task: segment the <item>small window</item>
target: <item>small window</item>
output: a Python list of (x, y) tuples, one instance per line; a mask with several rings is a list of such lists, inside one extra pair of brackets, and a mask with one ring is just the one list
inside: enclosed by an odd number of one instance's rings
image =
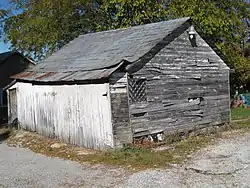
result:
[(144, 78), (133, 78), (132, 76), (128, 78), (129, 85), (129, 98), (131, 103), (136, 103), (145, 102), (147, 101), (146, 88), (146, 79)]

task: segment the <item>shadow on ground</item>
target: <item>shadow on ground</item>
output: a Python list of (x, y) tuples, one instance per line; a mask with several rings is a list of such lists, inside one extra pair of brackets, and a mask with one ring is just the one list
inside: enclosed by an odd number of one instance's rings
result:
[(11, 130), (5, 129), (1, 130), (0, 131), (0, 144), (10, 137), (11, 135)]

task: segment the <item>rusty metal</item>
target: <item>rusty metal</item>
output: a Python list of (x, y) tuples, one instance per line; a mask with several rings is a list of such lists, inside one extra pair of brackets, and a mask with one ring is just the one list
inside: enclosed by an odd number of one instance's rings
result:
[(13, 76), (11, 77), (17, 79), (18, 79), (30, 77), (36, 74), (35, 72), (22, 72), (17, 74)]
[(33, 72), (31, 71), (23, 72), (13, 76), (12, 78), (13, 78), (21, 80), (34, 81), (45, 82), (49, 82), (66, 81), (64, 82), (71, 81), (75, 81), (92, 80), (106, 78), (110, 75), (124, 63), (122, 62), (115, 67), (107, 69), (94, 70), (88, 71), (80, 71), (60, 72)]
[(39, 80), (43, 80), (43, 79), (47, 78), (56, 74), (55, 72), (48, 72), (46, 73), (45, 73), (42, 75), (35, 78), (35, 79)]

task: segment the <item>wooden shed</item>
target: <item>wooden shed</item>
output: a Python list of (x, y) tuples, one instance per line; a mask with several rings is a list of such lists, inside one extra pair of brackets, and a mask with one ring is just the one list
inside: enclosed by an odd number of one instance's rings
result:
[(176, 131), (190, 131), (222, 124), (230, 122), (229, 68), (206, 41), (195, 31), (190, 18), (179, 19), (121, 29), (82, 35), (77, 38), (49, 57), (42, 61), (34, 68), (14, 76), (18, 82), (12, 88), (16, 88), (17, 108), (17, 117), (22, 128), (27, 130), (34, 131), (46, 136), (58, 138), (63, 141), (86, 147), (100, 149), (119, 147), (127, 143), (131, 143), (134, 138)]

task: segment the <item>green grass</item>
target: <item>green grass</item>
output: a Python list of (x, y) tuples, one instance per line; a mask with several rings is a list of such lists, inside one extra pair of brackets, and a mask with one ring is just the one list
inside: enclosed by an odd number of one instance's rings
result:
[(96, 155), (89, 155), (86, 160), (92, 163), (102, 163), (110, 165), (115, 165), (135, 168), (138, 169), (150, 168), (154, 167), (156, 168), (169, 166), (167, 165), (172, 164), (179, 164), (183, 162), (187, 157), (189, 155), (193, 153), (203, 147), (208, 145), (212, 140), (212, 136), (195, 136), (179, 142), (174, 143), (169, 146), (172, 148), (164, 151), (155, 151), (151, 148), (146, 148), (133, 145), (124, 148), (101, 153)]
[(234, 129), (239, 129), (243, 130), (248, 131), (250, 130), (250, 119), (248, 119), (246, 120), (234, 122), (231, 123), (231, 128)]
[(237, 120), (250, 118), (250, 108), (232, 108), (231, 111), (232, 120)]

